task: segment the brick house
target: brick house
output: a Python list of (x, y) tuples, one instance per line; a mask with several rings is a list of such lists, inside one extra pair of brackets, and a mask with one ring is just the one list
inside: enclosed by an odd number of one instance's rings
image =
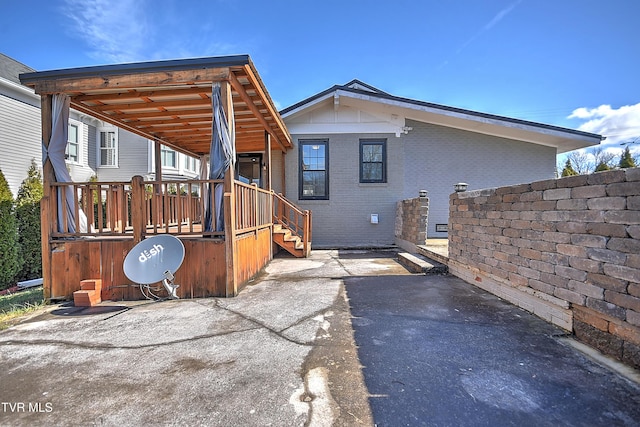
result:
[(449, 197), (456, 183), (465, 182), (470, 190), (501, 186), (554, 178), (557, 154), (598, 144), (603, 139), (600, 135), (544, 124), (488, 114), (394, 96), (357, 80), (332, 87), (280, 111), (293, 139), (294, 149), (285, 156), (273, 156), (274, 169), (273, 187), (304, 209), (312, 210), (314, 214), (313, 235), (315, 247), (351, 247), (384, 246), (396, 243), (394, 233), (397, 201), (418, 197), (420, 190), (427, 190), (429, 198), (429, 216), (427, 234), (428, 238), (447, 238)]

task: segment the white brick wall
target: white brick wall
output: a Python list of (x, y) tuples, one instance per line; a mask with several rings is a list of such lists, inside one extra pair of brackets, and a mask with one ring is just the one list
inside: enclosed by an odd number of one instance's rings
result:
[(443, 224), (448, 222), (449, 195), (454, 191), (453, 185), (458, 182), (465, 182), (469, 184), (469, 190), (495, 187), (554, 178), (556, 152), (555, 148), (511, 140), (414, 121), (407, 120), (407, 126), (414, 128), (403, 139), (405, 148), (404, 155), (405, 161), (404, 172), (405, 182), (404, 191), (401, 198), (414, 198), (420, 189), (428, 189), (430, 201), (428, 237), (446, 237), (447, 233), (435, 233), (436, 224)]
[[(394, 241), (395, 205), (397, 201), (417, 197), (420, 189), (428, 189), (430, 201), (428, 237), (446, 237), (446, 233), (435, 233), (435, 225), (447, 223), (449, 198), (455, 182), (467, 182), (471, 190), (554, 178), (556, 149), (548, 147), (408, 120), (406, 124), (414, 129), (397, 138), (394, 134), (369, 134), (293, 135), (295, 147), (286, 154), (286, 196), (304, 209), (313, 210), (313, 247), (332, 246), (337, 247), (391, 245)], [(325, 201), (298, 201), (298, 139), (329, 139), (330, 199)], [(388, 182), (384, 184), (359, 184), (359, 139), (379, 137), (387, 139)], [(273, 167), (274, 188), (278, 188), (281, 177), (279, 167)], [(379, 214), (379, 225), (370, 224), (371, 213)]]

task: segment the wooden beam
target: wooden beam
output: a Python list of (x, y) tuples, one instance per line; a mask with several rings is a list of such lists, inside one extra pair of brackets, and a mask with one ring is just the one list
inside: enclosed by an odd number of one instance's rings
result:
[[(264, 105), (269, 111), (269, 113), (277, 123), (279, 128), (283, 130), (284, 135), (288, 140), (289, 145), (292, 145), (292, 143), (286, 127), (278, 111), (273, 108), (273, 104), (269, 95), (263, 87), (262, 82), (253, 70), (252, 66), (250, 64), (243, 67), (243, 68), (249, 81), (255, 89), (260, 98), (264, 100)], [(234, 73), (230, 73), (230, 76), (236, 77)]]
[(91, 90), (104, 89), (119, 89), (173, 85), (210, 83), (227, 80), (230, 73), (229, 67), (223, 68), (199, 69), (175, 71), (155, 72), (132, 74), (110, 75), (106, 74), (79, 78), (64, 78), (48, 80), (42, 80), (29, 85), (39, 94), (45, 94), (79, 92), (83, 93)]
[(158, 126), (160, 128), (163, 126), (171, 125), (186, 124), (193, 126), (197, 126), (202, 127), (202, 125), (208, 125), (210, 128), (212, 122), (211, 117), (204, 117), (202, 118), (176, 118), (153, 120), (125, 120), (126, 123), (130, 124), (142, 129), (143, 128)]
[(165, 118), (177, 117), (200, 116), (211, 117), (211, 108), (209, 104), (206, 108), (182, 109), (174, 109), (170, 110), (164, 109), (150, 112), (136, 113), (134, 117), (131, 113), (119, 113), (109, 114), (109, 116), (117, 120), (124, 119), (131, 119), (158, 118), (167, 117)]
[(206, 86), (199, 87), (183, 86), (172, 86), (167, 89), (163, 89), (159, 88), (151, 91), (139, 91), (128, 89), (123, 91), (102, 93), (89, 93), (81, 95), (72, 96), (74, 100), (80, 102), (100, 102), (118, 100), (145, 98), (157, 98), (172, 97), (184, 95), (194, 95), (203, 94), (211, 97), (211, 85), (209, 84)]
[(204, 99), (199, 97), (199, 98), (175, 100), (173, 101), (166, 101), (140, 102), (116, 104), (104, 104), (87, 107), (97, 111), (117, 111), (121, 112), (126, 111), (147, 110), (157, 108), (164, 108), (164, 109), (173, 107), (178, 108), (191, 108), (195, 106), (206, 106), (211, 104), (211, 99)]
[[(77, 104), (71, 101), (71, 106), (78, 111), (79, 111), (103, 121), (111, 124), (140, 136), (144, 138), (152, 140), (157, 139), (157, 136), (145, 131), (129, 125), (123, 121), (114, 119), (108, 115), (94, 110), (81, 104)], [(193, 156), (197, 156), (199, 154), (189, 152), (180, 146), (172, 142), (163, 140), (162, 143), (167, 146), (177, 151)]]
[(229, 78), (230, 82), (236, 91), (244, 101), (257, 118), (260, 123), (264, 126), (264, 130), (268, 132), (273, 135), (275, 140), (280, 146), (282, 151), (286, 151), (286, 148), (276, 135), (273, 134), (273, 130), (270, 126), (265, 119), (262, 114), (254, 104), (242, 85), (233, 73), (230, 73)]

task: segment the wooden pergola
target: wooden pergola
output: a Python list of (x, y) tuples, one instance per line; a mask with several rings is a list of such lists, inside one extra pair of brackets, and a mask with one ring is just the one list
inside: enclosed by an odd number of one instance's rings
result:
[[(271, 150), (285, 151), (292, 147), (291, 138), (249, 55), (233, 56), (123, 64), (27, 73), (20, 76), (22, 83), (33, 88), (42, 98), (42, 142), (46, 149), (52, 130), (52, 98), (57, 94), (68, 95), (71, 108), (156, 142), (156, 181), (143, 183), (139, 176), (126, 183), (95, 183), (73, 184), (76, 212), (88, 211), (91, 230), (83, 232), (55, 227), (56, 219), (67, 212), (58, 212), (55, 194), (71, 185), (57, 183), (50, 160), (43, 162), (44, 197), (42, 204), (43, 276), (47, 298), (68, 298), (80, 280), (100, 277), (106, 285), (103, 289), (103, 298), (136, 298), (130, 291), (114, 292), (125, 280), (121, 270), (122, 259), (132, 246), (149, 234), (168, 233), (191, 237), (185, 242), (186, 252), (185, 263), (193, 263), (178, 273), (177, 279), (196, 283), (189, 289), (182, 289), (182, 296), (232, 296), (272, 258), (272, 211), (275, 198), (271, 190)], [(235, 152), (240, 153), (264, 152), (263, 167), (265, 178), (261, 189), (235, 181), (232, 166), (222, 182), (201, 180), (184, 183), (190, 188), (183, 200), (171, 201), (161, 178), (160, 144), (200, 159), (210, 152), (214, 114), (212, 106), (212, 86), (220, 83), (221, 102), (230, 128), (235, 131)], [(191, 195), (191, 187), (224, 184), (225, 232), (205, 234), (196, 224), (205, 203)], [(208, 254), (217, 261), (206, 261), (211, 268), (196, 265), (196, 253)], [(151, 196), (145, 193), (145, 186), (156, 188)], [(255, 241), (251, 242), (246, 237), (251, 234)], [(92, 199), (103, 201), (90, 205)], [(204, 283), (213, 278), (216, 284)]]
[[(223, 99), (227, 99), (226, 112), (232, 109), (235, 124), (237, 152), (265, 151), (265, 133), (269, 138), (274, 149), (285, 151), (292, 147), (291, 138), (261, 79), (248, 55), (233, 56), (123, 64), (48, 71), (24, 74), (20, 76), (22, 83), (33, 88), (42, 98), (43, 118), (50, 117), (45, 113), (51, 109), (49, 95), (62, 92), (70, 97), (72, 108), (189, 155), (199, 157), (208, 153), (211, 141), (212, 123), (211, 88), (213, 83), (218, 82), (222, 85)], [(47, 128), (48, 123), (43, 123), (43, 131)]]

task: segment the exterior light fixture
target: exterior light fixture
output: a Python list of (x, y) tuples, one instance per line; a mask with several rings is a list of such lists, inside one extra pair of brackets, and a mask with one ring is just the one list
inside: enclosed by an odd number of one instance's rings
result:
[(467, 190), (468, 184), (466, 183), (461, 183), (463, 182), (454, 184), (454, 188), (455, 192), (463, 192)]

